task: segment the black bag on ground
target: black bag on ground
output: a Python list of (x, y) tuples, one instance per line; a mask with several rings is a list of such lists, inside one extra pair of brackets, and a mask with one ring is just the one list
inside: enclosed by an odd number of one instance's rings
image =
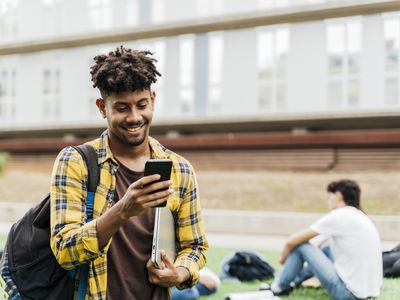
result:
[(400, 277), (400, 245), (398, 245), (390, 251), (383, 252), (383, 273), (384, 277), (394, 278), (399, 277)]
[(242, 281), (262, 280), (267, 279), (274, 276), (275, 269), (264, 259), (261, 256), (254, 252), (248, 251), (238, 251), (233, 254), (233, 256), (226, 260), (222, 267), (221, 278), (230, 279), (236, 278)]
[[(22, 300), (41, 300), (46, 299), (69, 300), (73, 298), (74, 288), (74, 282), (70, 272), (62, 268), (58, 263), (50, 247), (50, 195), (47, 195), (39, 204), (32, 208), (17, 222), (12, 227), (9, 232), (4, 255), (1, 262), (2, 276), (6, 285), (5, 289), (7, 293), (16, 293), (15, 288), (19, 293)], [(95, 192), (99, 179), (98, 159), (95, 150), (89, 145), (82, 145), (73, 148), (79, 151), (85, 161), (88, 168), (89, 180), (87, 184), (88, 192)], [(5, 278), (4, 274), (10, 275), (9, 281)]]

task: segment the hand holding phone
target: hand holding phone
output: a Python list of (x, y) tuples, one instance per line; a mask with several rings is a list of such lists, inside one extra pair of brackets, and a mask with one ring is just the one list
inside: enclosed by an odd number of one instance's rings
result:
[[(147, 161), (145, 165), (144, 176), (147, 176), (155, 174), (159, 174), (160, 175), (160, 179), (156, 181), (151, 183), (152, 184), (156, 182), (160, 182), (170, 180), (172, 167), (172, 161), (168, 159), (151, 159)], [(164, 202), (164, 203), (155, 207), (164, 207), (166, 206), (166, 202)], [(158, 192), (163, 190), (157, 190), (152, 192), (150, 193), (153, 193)]]

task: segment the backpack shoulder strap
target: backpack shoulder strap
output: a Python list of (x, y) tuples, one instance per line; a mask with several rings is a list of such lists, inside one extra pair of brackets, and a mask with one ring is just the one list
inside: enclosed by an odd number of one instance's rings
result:
[(99, 183), (100, 173), (98, 165), (98, 156), (96, 152), (92, 146), (88, 144), (83, 144), (81, 145), (72, 147), (75, 149), (80, 153), (84, 160), (88, 169), (88, 182), (87, 186), (88, 192), (90, 192), (95, 193), (98, 183)]
[(74, 146), (74, 150), (75, 149), (80, 153), (84, 160), (88, 169), (87, 197), (86, 202), (86, 209), (87, 217), (86, 222), (90, 222), (93, 217), (94, 203), (94, 199), (97, 186), (99, 183), (100, 173), (98, 163), (98, 157), (96, 152), (92, 146), (88, 144), (83, 144), (78, 146)]
[[(87, 190), (88, 188), (86, 208), (87, 216), (86, 222), (90, 222), (93, 217), (94, 201), (94, 197), (96, 190), (98, 183), (99, 185), (100, 172), (98, 164), (98, 156), (96, 152), (92, 146), (88, 144), (84, 144), (74, 147), (81, 155), (85, 161), (86, 165), (88, 169), (88, 177)], [(89, 265), (85, 264), (80, 267), (80, 277), (78, 291), (77, 300), (84, 300), (86, 295), (88, 277), (89, 269)]]

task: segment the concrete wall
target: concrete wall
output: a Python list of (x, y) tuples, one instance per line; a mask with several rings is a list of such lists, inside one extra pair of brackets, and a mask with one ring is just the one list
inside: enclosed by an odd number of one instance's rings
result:
[[(205, 227), (207, 232), (228, 234), (249, 235), (287, 236), (309, 226), (321, 217), (323, 214), (284, 212), (252, 211), (219, 210), (204, 209), (202, 210)], [(399, 241), (398, 232), (400, 232), (400, 216), (380, 216), (372, 215), (371, 218), (379, 232), (382, 240)], [(16, 222), (22, 215), (34, 205), (30, 203), (22, 203), (0, 202), (0, 222), (7, 222), (5, 223)]]
[[(203, 210), (203, 215), (205, 226), (207, 231), (215, 233), (248, 234), (273, 235), (289, 235), (309, 226), (323, 215), (321, 214), (302, 213), (280, 212), (273, 212), (261, 211), (257, 212), (251, 211), (215, 210)], [(382, 240), (398, 240), (398, 233), (400, 230), (400, 216), (370, 216), (372, 220), (376, 225)]]

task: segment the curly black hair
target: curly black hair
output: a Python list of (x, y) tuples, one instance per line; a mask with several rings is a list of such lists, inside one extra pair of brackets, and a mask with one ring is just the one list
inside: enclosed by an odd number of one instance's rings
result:
[(126, 92), (133, 92), (133, 91), (150, 89), (150, 86), (157, 81), (157, 76), (161, 76), (155, 66), (156, 59), (152, 58), (153, 53), (147, 50), (141, 51), (124, 48), (122, 45), (114, 51), (112, 51), (107, 54), (98, 55), (94, 57), (95, 64), (91, 68), (91, 72), (93, 87), (99, 89), (102, 97), (104, 98), (112, 94), (120, 94)]

